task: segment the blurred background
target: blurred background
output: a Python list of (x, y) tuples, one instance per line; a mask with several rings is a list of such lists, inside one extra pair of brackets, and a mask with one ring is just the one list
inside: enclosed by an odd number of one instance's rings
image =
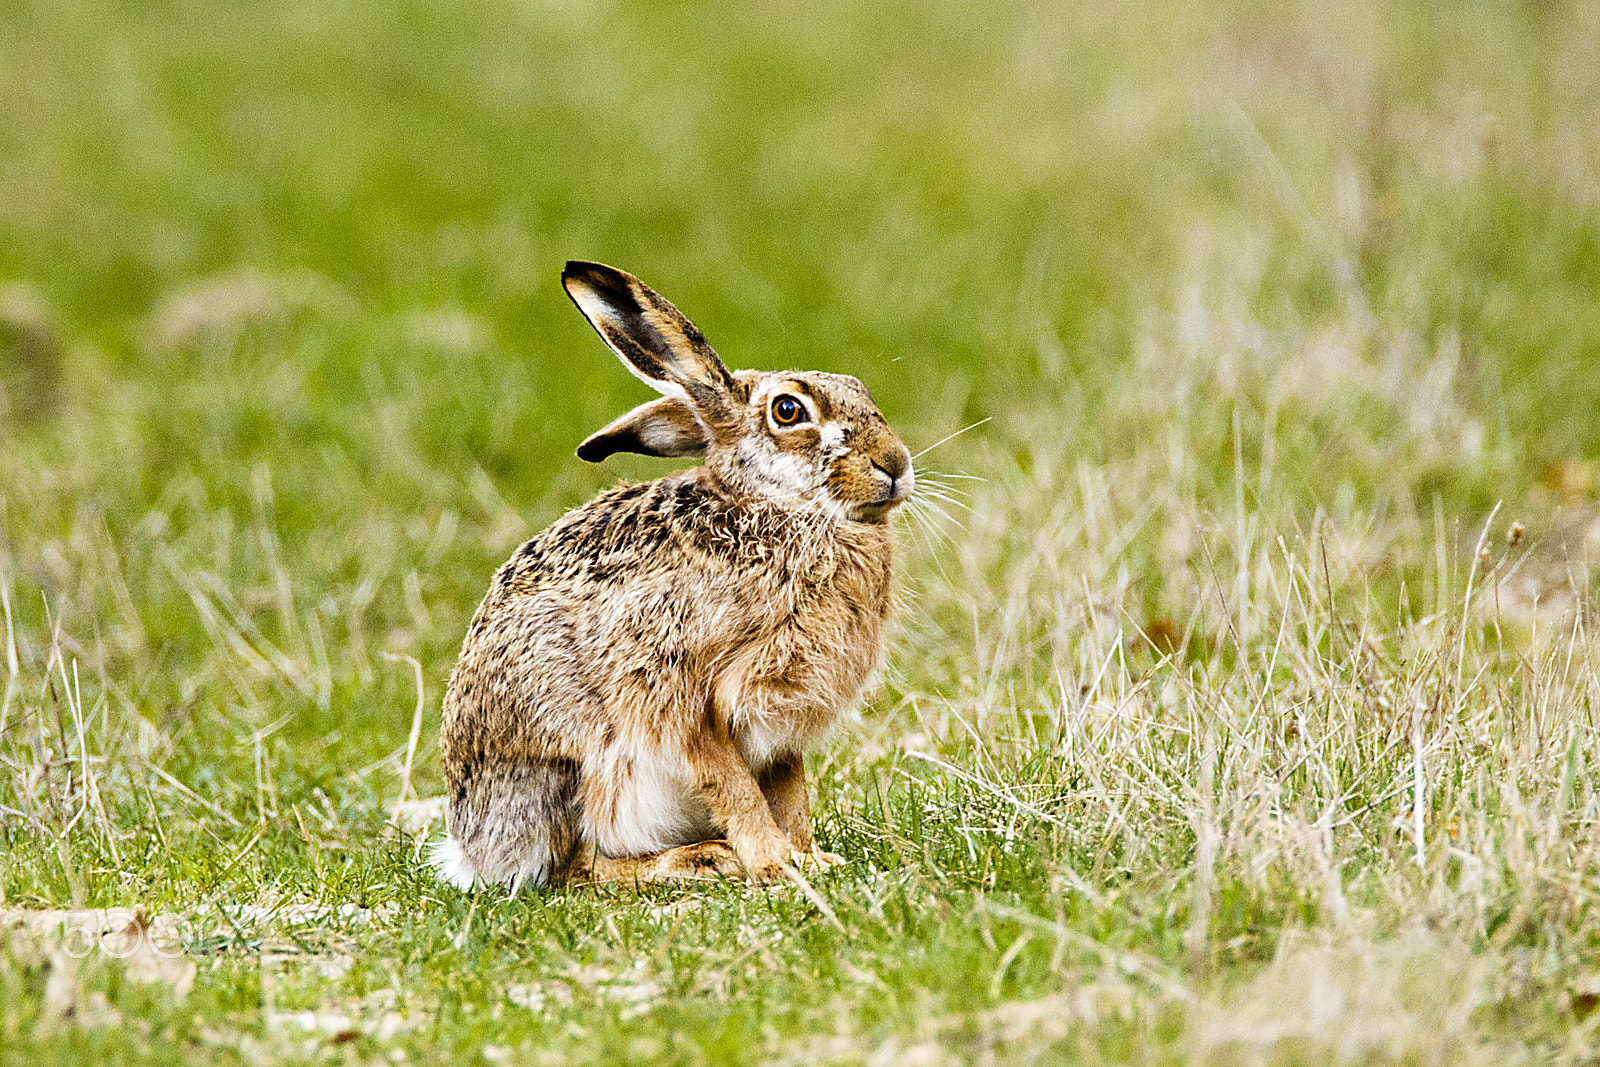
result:
[[(567, 303), (557, 279), (567, 257), (601, 259), (639, 274), (695, 319), (731, 366), (821, 368), (859, 374), (915, 451), (988, 417), (925, 462), (986, 477), (994, 466), (1041, 473), (1029, 497), (987, 497), (992, 520), (1102, 479), (1131, 501), (1157, 481), (1183, 504), (1129, 533), (1152, 552), (1128, 579), (1148, 615), (1181, 614), (1183, 524), (1270, 504), (1280, 530), (1331, 513), (1349, 533), (1348, 558), (1397, 584), (1431, 537), (1436, 513), (1474, 523), (1502, 500), (1537, 518), (1593, 500), (1600, 447), (1600, 8), (1588, 3), (872, 3), (662, 5), (602, 0), (292, 0), (264, 5), (223, 0), (10, 0), (0, 19), (0, 354), (4, 579), (20, 673), (38, 693), (57, 650), (79, 660), (92, 688), (186, 781), (225, 804), (258, 802), (263, 757), (275, 790), (329, 783), (404, 743), (415, 693), (410, 670), (384, 653), (421, 661), (430, 718), (466, 621), (494, 568), (517, 542), (618, 476), (656, 476), (671, 465), (626, 458), (592, 469), (571, 456), (583, 436), (645, 396)], [(948, 663), (896, 668), (931, 685), (963, 670), (951, 638)]]
[[(1594, 616), (1600, 527), (1600, 3), (1557, 0), (1189, 0), (1083, 4), (912, 0), (655, 4), (622, 0), (3, 0), (0, 20), (0, 910), (128, 905), (194, 924), (172, 997), (149, 995), (121, 969), (24, 948), (0, 926), (0, 1062), (402, 1062), (522, 1062), (873, 1063), (1204, 1062), (1593, 1062), (1597, 974)], [(732, 367), (805, 367), (858, 374), (914, 452), (926, 496), (901, 514), (903, 609), (882, 681), (809, 760), (819, 842), (851, 861), (812, 894), (463, 896), (430, 877), (423, 840), (386, 829), (401, 800), (438, 793), (438, 704), (472, 610), (514, 546), (618, 478), (655, 478), (676, 464), (633, 456), (582, 464), (577, 442), (646, 396), (564, 297), (558, 277), (567, 258), (600, 259), (638, 274), (688, 313)]]

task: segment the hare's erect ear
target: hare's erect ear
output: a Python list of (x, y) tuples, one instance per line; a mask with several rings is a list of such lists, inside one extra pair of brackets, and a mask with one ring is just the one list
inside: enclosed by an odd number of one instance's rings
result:
[(662, 397), (639, 406), (589, 437), (577, 449), (578, 458), (597, 463), (617, 452), (629, 452), (658, 457), (679, 457), (704, 456), (707, 448), (707, 433), (700, 421), (685, 403), (673, 397)]
[(662, 394), (688, 403), (708, 426), (726, 422), (732, 415), (733, 378), (700, 333), (674, 306), (633, 275), (595, 262), (569, 261), (562, 275), (565, 290), (597, 331), (633, 373)]

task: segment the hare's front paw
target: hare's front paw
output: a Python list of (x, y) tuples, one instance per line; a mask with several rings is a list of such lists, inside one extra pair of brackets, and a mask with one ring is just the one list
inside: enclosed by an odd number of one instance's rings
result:
[(823, 869), (842, 864), (846, 861), (840, 855), (814, 848), (804, 857), (806, 863)]
[(793, 864), (798, 856), (786, 836), (774, 830), (735, 846), (749, 878), (761, 882), (777, 882), (786, 879), (785, 865)]
[(841, 856), (814, 848), (806, 850), (795, 849), (781, 834), (771, 838), (762, 838), (755, 849), (739, 852), (748, 877), (759, 882), (779, 882), (788, 877), (789, 872), (812, 873), (845, 862)]
[(813, 876), (830, 867), (844, 863), (842, 856), (813, 848), (806, 850), (791, 850), (788, 862), (791, 870), (800, 877)]

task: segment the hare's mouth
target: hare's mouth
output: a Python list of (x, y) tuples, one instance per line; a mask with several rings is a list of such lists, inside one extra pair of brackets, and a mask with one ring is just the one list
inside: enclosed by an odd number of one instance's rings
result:
[(908, 465), (896, 473), (873, 461), (870, 472), (874, 494), (872, 499), (851, 504), (848, 510), (849, 517), (854, 521), (870, 523), (880, 523), (886, 520), (889, 513), (909, 497), (914, 487), (914, 474)]
[(882, 524), (887, 520), (889, 513), (901, 502), (897, 500), (879, 503), (856, 504), (849, 506), (846, 513), (849, 519), (855, 522), (867, 524)]

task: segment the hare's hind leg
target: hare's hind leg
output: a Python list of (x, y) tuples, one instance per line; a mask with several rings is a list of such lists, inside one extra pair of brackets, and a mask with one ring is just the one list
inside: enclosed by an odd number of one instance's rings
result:
[(486, 761), (465, 765), (452, 775), (448, 818), (449, 836), (433, 855), (442, 877), (465, 890), (478, 883), (505, 883), (515, 891), (525, 885), (540, 886), (565, 879), (577, 842), (579, 766), (576, 761), (556, 759), (514, 764)]
[(641, 883), (695, 881), (743, 878), (743, 867), (731, 846), (721, 840), (707, 840), (643, 855), (624, 857), (576, 856), (572, 865), (570, 877), (574, 880), (584, 879), (596, 882)]

